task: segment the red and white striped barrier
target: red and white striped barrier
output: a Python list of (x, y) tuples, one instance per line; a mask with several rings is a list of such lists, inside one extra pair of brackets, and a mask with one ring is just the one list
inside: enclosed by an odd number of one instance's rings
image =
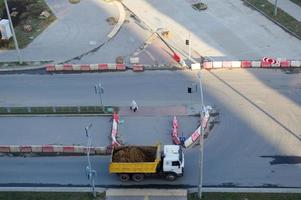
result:
[(125, 71), (126, 69), (126, 68), (125, 64), (71, 64), (68, 63), (64, 64), (50, 64), (46, 65), (46, 71), (49, 72), (83, 72), (104, 71)]
[[(207, 106), (203, 108), (202, 113), (202, 118), (200, 124), (201, 124), (197, 129), (189, 138), (185, 140), (184, 145), (185, 148), (189, 148), (190, 146), (196, 142), (201, 135), (202, 132), (204, 135), (204, 130), (205, 130), (208, 125), (209, 120), (210, 116), (210, 111), (211, 113), (212, 108), (211, 106)], [(203, 131), (201, 131), (202, 129)]]
[(301, 61), (291, 60), (285, 60), (274, 62), (269, 62), (264, 60), (258, 61), (252, 61), (245, 60), (241, 61), (207, 61), (202, 64), (202, 68), (207, 69), (219, 69), (223, 68), (227, 69), (228, 68), (301, 68)]
[(121, 144), (117, 141), (116, 136), (117, 138), (117, 125), (119, 121), (119, 117), (117, 113), (115, 112), (114, 111), (113, 118), (112, 130), (111, 134), (112, 142), (112, 146), (120, 146)]
[(187, 139), (185, 140), (184, 145), (185, 148), (189, 148), (191, 145), (195, 143), (200, 136), (201, 134), (201, 126), (199, 126), (196, 131), (194, 131), (192, 135)]
[[(12, 153), (22, 154), (25, 153), (36, 153), (43, 154), (43, 153), (47, 155), (52, 154), (62, 153), (65, 154), (83, 154), (87, 153), (87, 147), (83, 146), (73, 146), (53, 145), (0, 145), (0, 153), (5, 153), (3, 154)], [(107, 147), (91, 147), (90, 150), (90, 154), (105, 155), (107, 154)]]
[(175, 144), (179, 145), (181, 143), (179, 138), (178, 135), (178, 125), (179, 127), (178, 122), (175, 115), (174, 117), (172, 125), (173, 125), (172, 134), (172, 139), (174, 143)]
[(144, 71), (144, 66), (140, 64), (133, 64), (132, 66), (132, 70), (135, 72), (140, 72)]

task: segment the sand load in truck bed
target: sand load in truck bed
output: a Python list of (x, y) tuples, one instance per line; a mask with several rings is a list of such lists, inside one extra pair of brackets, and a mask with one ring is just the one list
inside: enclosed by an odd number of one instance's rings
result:
[(112, 162), (154, 162), (156, 158), (157, 148), (158, 147), (150, 146), (146, 146), (142, 147), (136, 146), (122, 146), (120, 147), (115, 147), (113, 153), (112, 158)]

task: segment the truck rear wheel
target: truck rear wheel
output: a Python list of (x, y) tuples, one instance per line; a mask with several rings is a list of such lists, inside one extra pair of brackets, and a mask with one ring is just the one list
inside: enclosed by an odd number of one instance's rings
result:
[(165, 178), (169, 181), (174, 181), (176, 178), (176, 174), (172, 173), (170, 173), (166, 175)]
[(133, 174), (132, 176), (132, 180), (136, 181), (134, 182), (139, 182), (143, 180), (144, 179), (144, 175), (142, 174)]
[(130, 178), (129, 174), (119, 174), (119, 177), (120, 181), (125, 182), (129, 180)]

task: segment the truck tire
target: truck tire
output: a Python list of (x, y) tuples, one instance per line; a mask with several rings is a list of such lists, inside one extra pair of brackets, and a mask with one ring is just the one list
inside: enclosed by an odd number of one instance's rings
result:
[(176, 174), (172, 173), (168, 173), (168, 175), (167, 173), (165, 177), (168, 181), (172, 181), (176, 180), (176, 176), (177, 178)]
[(144, 179), (144, 175), (142, 174), (133, 174), (132, 176), (132, 180), (136, 182), (139, 182), (143, 180)]
[(130, 178), (129, 174), (119, 174), (119, 177), (120, 181), (125, 182), (129, 180)]

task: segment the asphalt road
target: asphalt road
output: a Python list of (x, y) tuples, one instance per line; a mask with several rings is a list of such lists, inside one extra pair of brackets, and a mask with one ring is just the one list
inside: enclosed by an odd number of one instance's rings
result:
[[(301, 78), (300, 73), (285, 73), (279, 70), (238, 70), (203, 71), (203, 78), (205, 97), (205, 103), (214, 106), (220, 112), (219, 123), (214, 127), (205, 143), (204, 172), (204, 184), (208, 186), (228, 185), (243, 186), (268, 186), (301, 187), (300, 180), (301, 175), (300, 168), (301, 147), (300, 143), (301, 117)], [(168, 105), (191, 104), (190, 96), (186, 95), (187, 86), (193, 81), (197, 81), (195, 72), (160, 72), (146, 72), (141, 74), (129, 73), (117, 73), (66, 75), (8, 75), (2, 76), (0, 81), (1, 105), (19, 105), (74, 104), (95, 104), (98, 99), (93, 92), (93, 84), (101, 78), (105, 89), (104, 101), (114, 105), (127, 105), (134, 96), (139, 105)], [(16, 158), (0, 157), (0, 181), (1, 185), (9, 183), (31, 183), (84, 185), (88, 183), (83, 172), (86, 162), (85, 157), (77, 158)], [(35, 124), (33, 119), (0, 118), (1, 126), (6, 130), (10, 130), (9, 134), (2, 133), (0, 137), (9, 142), (18, 136), (18, 125), (11, 129), (12, 123), (27, 124), (21, 128), (25, 132), (30, 132), (34, 135), (41, 130), (46, 134), (53, 130), (64, 132), (63, 137), (68, 137), (67, 132), (77, 129), (75, 140), (80, 142), (85, 139), (81, 131), (86, 122), (92, 120), (95, 128), (94, 134), (110, 128), (110, 122), (105, 118), (99, 118), (100, 124), (96, 118), (64, 118), (47, 120), (38, 118)], [(164, 143), (170, 143), (171, 117), (124, 117), (124, 123), (119, 125), (121, 136), (125, 142), (136, 144), (152, 144), (158, 140)], [(186, 151), (186, 165), (185, 176), (171, 184), (186, 186), (197, 185), (197, 179), (196, 173), (198, 160), (198, 150), (194, 148)], [(108, 174), (107, 168), (109, 161), (109, 157), (93, 157), (93, 165), (97, 170), (97, 185), (120, 185), (116, 177)], [(191, 133), (197, 125), (197, 118), (192, 117), (179, 118), (182, 131), (184, 135)], [(167, 184), (162, 180), (148, 179), (142, 184)], [(56, 129), (51, 129), (51, 123), (61, 121)], [(199, 95), (195, 93), (192, 99), (194, 103), (199, 101)], [(32, 129), (32, 125), (39, 126), (46, 126), (45, 131), (41, 127), (36, 130)], [(98, 138), (107, 140), (106, 135), (99, 135)], [(56, 141), (56, 136), (50, 136), (53, 140), (48, 142)], [(36, 140), (42, 142), (42, 138)]]

